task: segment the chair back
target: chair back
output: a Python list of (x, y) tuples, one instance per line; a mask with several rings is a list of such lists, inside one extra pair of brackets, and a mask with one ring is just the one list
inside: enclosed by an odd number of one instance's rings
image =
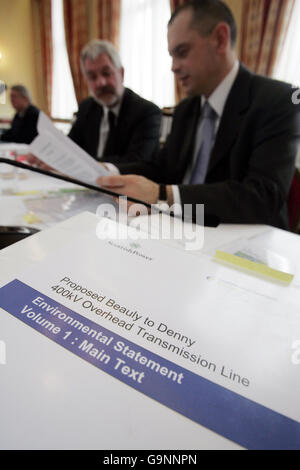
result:
[(296, 233), (300, 233), (300, 171), (296, 168), (292, 183), (288, 197), (288, 205), (289, 223), (291, 231)]
[(174, 108), (170, 107), (171, 108), (164, 107), (166, 108), (162, 108), (162, 120), (160, 134), (160, 146), (163, 146), (171, 130), (173, 118)]

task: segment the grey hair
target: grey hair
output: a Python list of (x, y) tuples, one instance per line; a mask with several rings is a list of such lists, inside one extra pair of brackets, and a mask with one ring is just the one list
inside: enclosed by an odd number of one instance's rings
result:
[(30, 103), (32, 102), (31, 96), (28, 90), (25, 86), (21, 85), (13, 85), (12, 87), (11, 85), (11, 90), (13, 90), (19, 93), (22, 97), (27, 98)]
[(110, 59), (114, 65), (117, 69), (121, 69), (122, 65), (120, 57), (118, 52), (113, 45), (113, 44), (108, 41), (95, 39), (90, 41), (81, 51), (80, 61), (82, 72), (85, 73), (84, 61), (87, 59), (94, 60), (98, 58), (102, 54), (106, 54)]

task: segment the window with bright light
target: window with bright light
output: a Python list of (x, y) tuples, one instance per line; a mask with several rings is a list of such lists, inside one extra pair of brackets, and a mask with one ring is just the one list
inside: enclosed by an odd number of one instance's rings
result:
[(291, 21), (280, 57), (275, 67), (274, 76), (276, 78), (291, 83), (296, 86), (300, 87), (300, 50), (299, 46), (300, 40), (300, 31), (299, 27), (300, 17), (300, 1), (298, 0), (295, 3)]
[(121, 11), (120, 53), (125, 72), (124, 84), (143, 97), (155, 103), (160, 107), (173, 106), (175, 101), (174, 94), (174, 77), (171, 71), (171, 59), (168, 53), (167, 38), (167, 24), (171, 14), (169, 0), (122, 0)]
[(77, 105), (67, 52), (64, 29), (63, 8), (62, 0), (52, 0), (52, 24), (53, 46), (53, 54), (52, 97), (52, 106), (51, 113), (53, 118), (70, 119), (73, 117), (73, 113), (77, 111), (78, 106)]

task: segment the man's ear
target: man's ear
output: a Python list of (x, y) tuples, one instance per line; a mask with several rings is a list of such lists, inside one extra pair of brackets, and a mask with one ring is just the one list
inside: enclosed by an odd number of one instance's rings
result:
[(216, 49), (218, 53), (224, 53), (227, 49), (231, 42), (230, 35), (230, 28), (228, 24), (224, 22), (221, 22), (217, 24), (212, 33), (212, 38), (214, 42)]
[(122, 81), (124, 81), (124, 77), (125, 73), (124, 67), (122, 65), (121, 70)]

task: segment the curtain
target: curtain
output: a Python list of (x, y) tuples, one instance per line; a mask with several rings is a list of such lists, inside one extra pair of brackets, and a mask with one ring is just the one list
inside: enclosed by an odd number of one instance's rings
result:
[(300, 87), (300, 49), (299, 51), (300, 33), (299, 25), (300, 19), (300, 2), (296, 0), (294, 7), (293, 12), (282, 50), (279, 56), (274, 70), (273, 77), (280, 80), (293, 84), (295, 86)]
[(67, 51), (63, 9), (63, 0), (52, 0), (52, 31), (53, 53), (52, 89), (52, 117), (62, 119), (72, 119), (77, 108), (78, 107), (76, 98)]
[(300, 233), (300, 170), (296, 169), (288, 197), (288, 209), (290, 229), (296, 233)]
[[(175, 78), (175, 97), (176, 103), (177, 103), (186, 97), (186, 95), (182, 87), (178, 81), (176, 77)], [(175, 9), (187, 2), (187, 0), (170, 0), (171, 12), (172, 13), (173, 13)]]
[(174, 86), (174, 76), (171, 70), (171, 59), (168, 53), (167, 38), (167, 23), (170, 17), (170, 5), (169, 0), (122, 0), (120, 34), (120, 53), (125, 71), (124, 85), (132, 89), (137, 93), (148, 100), (152, 101), (160, 107), (174, 106), (175, 95)]
[(51, 8), (51, 0), (32, 0), (33, 26), (36, 62), (36, 71), (38, 88), (38, 92), (40, 97), (41, 107), (50, 117), (51, 113), (52, 80), (53, 49), (52, 42)]
[(119, 49), (120, 22), (121, 0), (97, 0), (97, 12), (98, 22), (97, 26), (98, 32), (98, 38), (101, 39), (107, 40), (113, 43), (116, 48)]
[(273, 71), (278, 57), (281, 51), (293, 10), (295, 0), (244, 0), (243, 6), (240, 57), (242, 62), (253, 71), (265, 75), (272, 76)]
[(88, 41), (88, 21), (87, 4), (86, 0), (63, 0), (64, 10), (64, 19), (66, 42), (70, 66), (77, 102), (80, 103), (88, 94), (88, 89), (80, 68), (80, 53), (82, 49)]

